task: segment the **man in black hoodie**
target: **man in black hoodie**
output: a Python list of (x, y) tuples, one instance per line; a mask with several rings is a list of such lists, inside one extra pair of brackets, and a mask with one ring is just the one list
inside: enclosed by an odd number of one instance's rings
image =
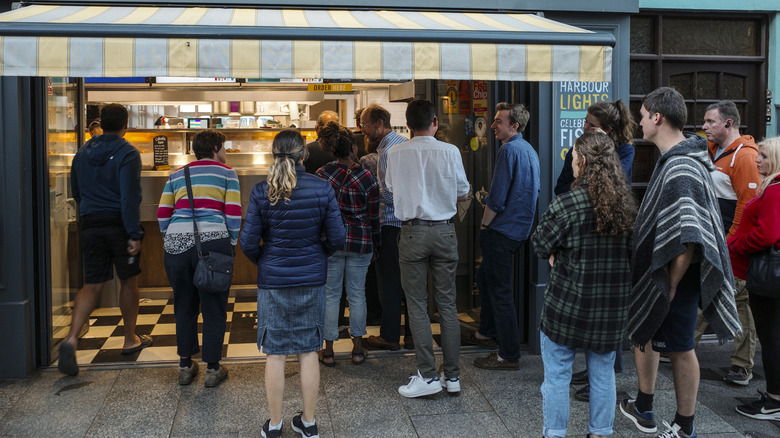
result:
[(80, 239), (84, 263), (85, 283), (75, 298), (70, 331), (68, 337), (60, 344), (58, 369), (68, 375), (75, 375), (79, 372), (75, 356), (79, 332), (98, 302), (105, 282), (113, 279), (114, 266), (120, 281), (120, 308), (124, 323), (124, 340), (122, 354), (133, 354), (152, 344), (152, 338), (146, 335), (136, 336), (135, 331), (138, 308), (138, 294), (137, 277), (140, 272), (139, 261), (142, 237), (144, 233), (140, 223), (141, 188), (140, 183), (141, 159), (138, 150), (123, 138), (127, 128), (128, 112), (124, 106), (117, 104), (108, 104), (101, 109), (101, 122), (103, 133), (92, 138), (77, 152), (72, 163), (71, 174), (72, 192), (80, 210)]

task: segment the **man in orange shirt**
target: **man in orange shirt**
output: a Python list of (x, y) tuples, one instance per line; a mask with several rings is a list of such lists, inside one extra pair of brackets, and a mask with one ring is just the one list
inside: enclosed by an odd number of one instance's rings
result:
[[(752, 136), (740, 134), (740, 117), (737, 107), (733, 102), (724, 100), (710, 105), (706, 108), (703, 129), (709, 142), (709, 156), (716, 168), (711, 174), (722, 217), (724, 231), (728, 239), (736, 232), (745, 206), (754, 196), (761, 178), (754, 163), (759, 151)], [(756, 330), (749, 305), (748, 292), (745, 287), (745, 281), (736, 278), (736, 288), (738, 292), (735, 297), (740, 321), (743, 327), (743, 334), (734, 339), (735, 351), (730, 360), (730, 370), (724, 378), (726, 382), (746, 386), (752, 378), (752, 370), (756, 344)], [(702, 317), (700, 310), (695, 333), (695, 341), (697, 344), (709, 323)]]

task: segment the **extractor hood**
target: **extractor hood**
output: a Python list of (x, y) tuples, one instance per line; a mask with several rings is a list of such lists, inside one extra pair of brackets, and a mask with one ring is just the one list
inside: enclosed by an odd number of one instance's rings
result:
[(129, 105), (193, 104), (211, 103), (217, 101), (239, 101), (243, 102), (266, 101), (296, 101), (303, 104), (315, 104), (324, 100), (324, 93), (304, 90), (278, 90), (256, 89), (249, 87), (223, 89), (214, 87), (189, 87), (185, 88), (179, 87), (168, 88), (160, 87), (152, 87), (148, 88), (95, 88), (86, 90), (87, 103), (113, 102)]

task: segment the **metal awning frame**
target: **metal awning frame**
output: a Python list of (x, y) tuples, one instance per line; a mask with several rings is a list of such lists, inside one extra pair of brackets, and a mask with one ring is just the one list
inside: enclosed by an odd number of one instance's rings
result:
[(136, 25), (51, 23), (39, 27), (24, 23), (0, 23), (0, 35), (8, 36), (58, 37), (125, 38), (177, 38), (265, 40), (308, 40), (355, 41), (412, 42), (469, 43), (538, 44), (615, 46), (616, 42), (613, 34), (596, 32), (588, 33), (518, 32), (500, 31), (471, 31), (384, 29), (370, 29), (326, 28), (322, 27), (298, 28), (267, 26), (218, 26), (172, 25), (140, 26)]

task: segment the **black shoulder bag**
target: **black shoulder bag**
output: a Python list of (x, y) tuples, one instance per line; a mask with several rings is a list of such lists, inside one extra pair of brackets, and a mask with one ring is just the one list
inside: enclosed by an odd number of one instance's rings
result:
[(772, 298), (780, 298), (780, 250), (771, 249), (754, 254), (751, 259), (747, 272), (746, 287), (749, 292), (763, 297)]
[(193, 281), (196, 288), (201, 291), (218, 294), (228, 292), (231, 285), (234, 263), (234, 257), (230, 255), (214, 252), (203, 254), (195, 214), (189, 166), (185, 166), (185, 175), (186, 185), (189, 203), (192, 214), (194, 233), (194, 238), (198, 254), (199, 260), (195, 270)]

